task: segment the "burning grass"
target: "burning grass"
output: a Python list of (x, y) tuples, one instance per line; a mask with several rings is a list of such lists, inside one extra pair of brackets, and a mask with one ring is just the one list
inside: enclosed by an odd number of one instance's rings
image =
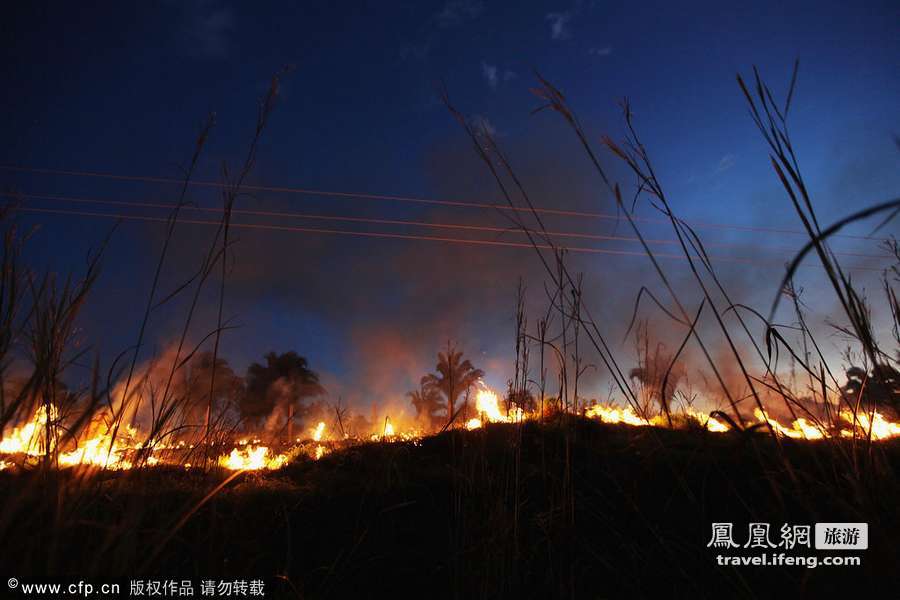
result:
[[(790, 589), (811, 596), (851, 584), (865, 590), (867, 581), (884, 582), (900, 556), (893, 542), (900, 534), (896, 505), (900, 445), (892, 439), (874, 451), (886, 470), (857, 490), (862, 496), (848, 495), (827, 465), (838, 448), (820, 441), (786, 440), (784, 448), (801, 477), (780, 470), (779, 451), (765, 432), (717, 434), (697, 428), (678, 430), (605, 424), (594, 420), (566, 417), (551, 423), (490, 424), (475, 431), (456, 430), (417, 441), (365, 442), (336, 451), (316, 461), (301, 455), (277, 471), (250, 471), (231, 479), (209, 502), (195, 508), (208, 491), (220, 485), (227, 475), (172, 467), (112, 472), (94, 484), (61, 471), (49, 480), (23, 472), (0, 475), (0, 499), (28, 503), (48, 486), (65, 483), (66, 501), (59, 517), (38, 509), (8, 527), (0, 557), (7, 568), (23, 573), (51, 569), (63, 573), (136, 576), (136, 564), (150, 573), (235, 577), (284, 575), (304, 597), (345, 597), (370, 593), (372, 581), (388, 579), (402, 585), (392, 595), (422, 594), (436, 586), (463, 596), (588, 597), (646, 597), (660, 594), (753, 597)], [(824, 514), (836, 520), (866, 521), (877, 532), (861, 566), (853, 571), (783, 567), (749, 572), (716, 565), (708, 543), (711, 522), (726, 520), (743, 528), (748, 521), (814, 522)], [(145, 561), (187, 511), (192, 514), (163, 553)], [(65, 518), (75, 505), (79, 519)]]
[[(39, 407), (31, 418), (0, 440), (0, 456), (4, 456), (3, 466), (37, 467), (46, 456), (54, 456), (57, 468), (88, 466), (112, 470), (128, 470), (136, 466), (157, 467), (181, 465), (191, 469), (190, 457), (200, 449), (183, 441), (170, 445), (150, 446), (146, 437), (130, 425), (116, 440), (107, 428), (93, 426), (69, 451), (57, 451), (55, 442), (47, 443), (48, 420), (59, 420), (58, 410), (52, 405)], [(263, 445), (258, 437), (238, 439), (229, 453), (222, 453), (223, 442), (203, 448), (203, 456), (212, 455), (220, 467), (235, 471), (279, 469), (300, 455), (320, 459), (334, 449), (358, 445), (367, 441), (384, 442), (420, 441), (429, 434), (413, 428), (396, 430), (390, 418), (386, 416), (382, 429), (365, 437), (352, 437), (346, 434), (333, 440), (325, 421), (319, 421), (304, 438), (276, 443), (278, 447)], [(764, 411), (756, 409), (756, 426), (771, 425), (777, 436), (793, 439), (820, 440), (840, 438), (862, 440), (884, 441), (900, 437), (900, 425), (874, 410), (869, 414), (842, 409), (832, 423), (800, 417), (786, 425)], [(640, 415), (630, 406), (594, 403), (581, 410), (584, 417), (610, 424), (621, 424), (626, 426), (680, 429), (702, 429), (717, 434), (729, 432), (733, 424), (720, 417), (700, 412), (688, 406), (673, 414)], [(474, 395), (476, 416), (455, 427), (475, 430), (487, 424), (535, 422), (547, 417), (535, 412), (525, 412), (519, 406), (503, 410), (499, 395), (480, 381)]]
[[(895, 352), (882, 350), (868, 306), (827, 246), (828, 237), (849, 222), (900, 207), (900, 201), (885, 203), (820, 229), (787, 132), (786, 117), (792, 91), (782, 109), (757, 74), (755, 95), (739, 80), (779, 176), (811, 239), (787, 270), (780, 295), (792, 299), (796, 326), (776, 323), (777, 300), (768, 318), (731, 299), (696, 233), (680, 218), (656, 178), (626, 102), (623, 106), (628, 134), (622, 144), (605, 137), (603, 144), (635, 174), (638, 192), (631, 210), (604, 170), (564, 95), (542, 78), (537, 94), (569, 124), (647, 254), (666, 296), (661, 300), (643, 286), (635, 305), (646, 292), (684, 337), (675, 354), (650, 353), (646, 325), (635, 369), (623, 368), (602, 327), (591, 316), (580, 276), (573, 274), (496, 140), (448, 105), (472, 140), (547, 271), (548, 308), (529, 329), (521, 283), (517, 303), (514, 375), (504, 396), (483, 385), (482, 372), (450, 345), (411, 396), (417, 420), (384, 409), (367, 420), (339, 405), (325, 406), (295, 435), (296, 412), (326, 392), (304, 358), (290, 351), (251, 365), (246, 380), (235, 375), (220, 355), (227, 263), (233, 258), (229, 236), (231, 210), (253, 161), (277, 91), (278, 77), (262, 103), (247, 161), (235, 178), (224, 174), (222, 220), (195, 277), (175, 291), (189, 300), (180, 335), (167, 350), (140, 364), (152, 311), (172, 298), (161, 299), (157, 287), (187, 188), (213, 122), (200, 132), (178, 204), (171, 214), (136, 342), (102, 377), (96, 363), (89, 384), (70, 390), (64, 383), (66, 370), (84, 355), (75, 323), (98, 272), (101, 252), (90, 257), (84, 278), (59, 284), (52, 276), (23, 275), (18, 265), (22, 242), (9, 226), (0, 267), (0, 519), (2, 565), (17, 573), (125, 576), (279, 577), (290, 584), (290, 597), (371, 596), (373, 591), (484, 597), (639, 597), (658, 594), (752, 596), (835, 591), (837, 584), (896, 577), (900, 449), (900, 373)], [(742, 571), (718, 566), (706, 545), (712, 521), (802, 523), (828, 521), (867, 522), (875, 534), (855, 579), (829, 569)], [(816, 253), (843, 312), (839, 332), (854, 342), (866, 368), (847, 369), (847, 382), (839, 382), (813, 335), (792, 280), (800, 258)], [(631, 212), (639, 199), (647, 201), (671, 224), (701, 299), (691, 311), (648, 246)], [(700, 403), (681, 390), (679, 361), (687, 345), (697, 348), (713, 386)], [(221, 268), (216, 327), (193, 348), (189, 333), (210, 276)], [(586, 402), (579, 381), (592, 360), (606, 369), (615, 402)], [(893, 325), (887, 342), (900, 347), (900, 313), (893, 287), (900, 278), (900, 265), (883, 275)], [(728, 350), (714, 360), (708, 332), (697, 326), (704, 314), (712, 318), (713, 332)], [(806, 381), (795, 386), (778, 358), (786, 353)], [(24, 381), (13, 384), (7, 368), (16, 362), (30, 365)], [(747, 313), (763, 324), (763, 340), (748, 323)]]

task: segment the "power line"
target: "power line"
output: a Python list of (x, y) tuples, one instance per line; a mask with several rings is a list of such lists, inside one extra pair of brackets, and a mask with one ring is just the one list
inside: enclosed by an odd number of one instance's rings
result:
[[(254, 209), (235, 209), (231, 213), (258, 216), (385, 225), (393, 225), (482, 232), (524, 234), (520, 228), (409, 220), (301, 213), (288, 211), (274, 211)], [(178, 206), (173, 203), (130, 201), (52, 195), (0, 192), (0, 196), (16, 197), (76, 203), (161, 209), (173, 209)], [(551, 231), (546, 234), (551, 237), (567, 237), (593, 240), (631, 242), (640, 242), (639, 238), (633, 237), (558, 231)], [(836, 251), (835, 255), (851, 258), (884, 259), (888, 256)], [(223, 208), (203, 207), (186, 204), (180, 209), (222, 214)], [(678, 240), (658, 239), (645, 239), (648, 244), (671, 245), (679, 244)], [(722, 242), (703, 243), (708, 247), (732, 247), (743, 248), (742, 244)], [(795, 252), (790, 248), (768, 247), (765, 250)]]
[[(550, 250), (555, 249), (549, 245), (493, 240), (456, 238), (445, 236), (433, 236), (384, 232), (372, 232), (279, 225), (231, 222), (230, 227), (239, 228), (332, 235), (425, 241), (498, 247), (505, 247)], [(59, 209), (47, 209), (27, 207), (20, 207), (16, 210), (27, 212), (125, 220), (133, 220), (151, 222), (169, 222), (169, 218), (138, 215), (105, 213)], [(648, 256), (644, 251), (630, 251), (574, 246), (555, 246), (556, 249), (576, 253), (600, 254), (624, 256)], [(710, 256), (709, 258), (718, 262), (730, 262), (746, 264), (781, 263), (780, 261), (755, 259), (739, 257), (720, 257)], [(179, 218), (177, 222), (185, 224), (220, 226), (222, 222)], [(655, 257), (687, 260), (683, 254), (653, 253)], [(867, 267), (857, 267), (858, 270), (881, 272), (882, 269)]]
[[(366, 199), (432, 205), (523, 212), (532, 212), (531, 208), (468, 201), (442, 200), (408, 196), (323, 190), (278, 186), (266, 186), (243, 184), (242, 189), (247, 190), (331, 197)], [(102, 178), (115, 180), (184, 185), (185, 181), (181, 179), (138, 175), (126, 175), (87, 171), (41, 168), (7, 165), (0, 165), (0, 170), (55, 175)], [(807, 235), (805, 231), (755, 226), (747, 226), (697, 221), (686, 221), (691, 227), (709, 229), (729, 229), (741, 231), (798, 235)], [(622, 216), (606, 213), (535, 207), (534, 212), (550, 215), (611, 220), (621, 220)], [(881, 238), (848, 234), (835, 234), (834, 237), (872, 241), (885, 242), (888, 238)], [(219, 188), (227, 187), (221, 182), (192, 180), (187, 183), (193, 186)], [(644, 222), (670, 224), (667, 218), (640, 217), (634, 216), (634, 220)]]

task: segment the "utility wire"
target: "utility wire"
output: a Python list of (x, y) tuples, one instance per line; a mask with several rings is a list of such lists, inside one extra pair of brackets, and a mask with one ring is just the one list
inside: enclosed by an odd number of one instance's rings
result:
[[(250, 185), (246, 184), (242, 186), (245, 190), (315, 196), (365, 199), (434, 205), (507, 211), (528, 212), (561, 216), (613, 220), (622, 220), (620, 215), (597, 212), (568, 210), (542, 207), (512, 207), (508, 205), (467, 201), (433, 199), (409, 196), (324, 190), (294, 187)], [(102, 178), (115, 180), (184, 185), (183, 179), (135, 175), (130, 175), (76, 170), (54, 169), (7, 165), (0, 165), (0, 170), (7, 171), (54, 175)], [(717, 229), (807, 236), (805, 231), (757, 226), (748, 226), (698, 221), (686, 221), (690, 226), (700, 229)], [(882, 242), (888, 238), (836, 233), (833, 237)], [(223, 188), (224, 184), (213, 181), (191, 180), (188, 184), (192, 186), (219, 188)], [(671, 224), (667, 218), (638, 217), (634, 215), (633, 220), (641, 222)]]
[[(504, 227), (442, 222), (319, 214), (251, 209), (243, 209), (233, 208), (231, 213), (257, 216), (386, 225), (392, 225), (496, 233), (525, 234), (519, 227)], [(129, 207), (160, 209), (176, 209), (175, 203), (130, 201), (51, 195), (4, 192), (0, 192), (0, 196), (66, 202), (82, 204), (94, 204)], [(550, 231), (546, 233), (551, 237), (567, 237), (591, 240), (630, 242), (640, 242), (637, 237), (583, 233), (563, 231)], [(849, 252), (835, 252), (835, 255), (855, 258), (876, 259), (888, 258), (886, 254), (878, 255)], [(195, 211), (222, 214), (222, 208), (189, 205), (182, 205), (181, 210)], [(705, 247), (744, 248), (747, 245), (725, 242), (704, 242)], [(646, 243), (662, 245), (677, 245), (677, 240), (661, 239), (646, 239)], [(772, 251), (795, 252), (789, 248), (768, 246), (764, 249)]]
[[(310, 233), (315, 234), (426, 241), (471, 245), (535, 249), (535, 245), (529, 243), (479, 239), (467, 239), (444, 236), (437, 236), (384, 232), (373, 232), (267, 224), (231, 222), (230, 227), (261, 230)], [(48, 214), (67, 215), (86, 217), (153, 222), (168, 222), (169, 218), (127, 214), (118, 214), (59, 209), (50, 209), (27, 207), (17, 207), (17, 211)], [(645, 252), (574, 246), (551, 246), (538, 244), (537, 248), (564, 250), (575, 253), (580, 253), (625, 256), (648, 256)], [(770, 264), (784, 264), (780, 261), (734, 257), (709, 256), (710, 260), (717, 262), (728, 262), (755, 265)], [(178, 223), (198, 225), (219, 226), (220, 221), (211, 221), (179, 218)], [(670, 253), (653, 253), (656, 257), (685, 260), (684, 254)], [(884, 269), (868, 267), (856, 267), (857, 270), (880, 272)]]

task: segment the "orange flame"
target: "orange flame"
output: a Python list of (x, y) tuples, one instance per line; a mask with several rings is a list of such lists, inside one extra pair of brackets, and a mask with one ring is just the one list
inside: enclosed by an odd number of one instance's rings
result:
[(271, 470), (280, 468), (287, 463), (288, 457), (284, 454), (271, 455), (268, 447), (264, 446), (248, 446), (241, 450), (234, 448), (229, 455), (220, 457), (219, 461), (219, 465), (230, 470), (258, 470), (267, 469)]
[[(21, 455), (16, 461), (0, 460), (0, 470), (9, 470), (22, 460), (27, 461), (52, 453), (61, 467), (76, 467), (85, 466), (116, 470), (134, 468), (132, 452), (144, 449), (137, 431), (126, 425), (122, 425), (114, 443), (108, 423), (97, 417), (71, 451), (56, 447), (56, 440), (46, 443), (48, 421), (53, 425), (59, 418), (58, 410), (51, 405), (39, 407), (28, 421), (14, 428), (0, 440), (0, 457), (7, 455)], [(877, 411), (853, 413), (846, 409), (841, 410), (835, 423), (824, 424), (811, 417), (797, 417), (788, 425), (758, 408), (753, 415), (759, 423), (768, 422), (778, 435), (794, 439), (815, 440), (830, 438), (871, 438), (878, 441), (900, 437), (900, 423), (892, 421)], [(218, 465), (231, 470), (271, 470), (280, 468), (301, 452), (310, 458), (319, 459), (335, 448), (325, 441), (329, 437), (324, 421), (309, 430), (314, 445), (307, 446), (298, 438), (295, 446), (285, 452), (274, 452), (257, 438), (241, 439), (229, 454), (219, 456)], [(475, 396), (475, 407), (479, 415), (460, 425), (470, 430), (479, 428), (488, 423), (516, 423), (539, 415), (525, 413), (519, 408), (507, 413), (502, 410), (500, 397), (480, 381)], [(668, 427), (669, 421), (664, 415), (642, 416), (631, 407), (608, 404), (598, 404), (586, 408), (584, 416), (608, 423), (640, 427)], [(713, 433), (727, 432), (730, 428), (726, 422), (689, 407), (672, 414), (673, 426), (682, 426), (687, 418)], [(414, 429), (398, 429), (387, 415), (379, 432), (371, 434), (371, 440), (388, 442), (411, 441), (417, 444), (426, 434)], [(178, 464), (189, 470), (191, 465), (168, 456), (164, 451), (195, 447), (182, 440), (173, 443), (156, 445), (148, 454), (145, 464), (150, 467), (165, 464)], [(340, 443), (354, 443), (345, 433)]]
[(476, 400), (475, 404), (479, 417), (469, 419), (464, 426), (470, 430), (476, 429), (483, 426), (483, 422), (500, 423), (506, 423), (521, 422), (526, 416), (521, 408), (517, 407), (509, 414), (503, 414), (500, 405), (499, 396), (482, 382), (478, 383), (479, 388), (476, 394)]
[(325, 428), (326, 426), (324, 422), (319, 422), (316, 427), (312, 429), (312, 439), (317, 442), (321, 441), (325, 432)]

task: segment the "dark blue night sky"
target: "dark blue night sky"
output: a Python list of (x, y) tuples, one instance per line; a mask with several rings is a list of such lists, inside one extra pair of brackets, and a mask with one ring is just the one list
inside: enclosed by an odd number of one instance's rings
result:
[[(492, 128), (540, 206), (612, 214), (616, 208), (563, 120), (548, 111), (530, 114), (541, 103), (531, 92), (537, 70), (565, 93), (597, 147), (603, 133), (619, 139), (624, 131), (618, 99), (629, 97), (644, 142), (677, 211), (694, 223), (736, 226), (699, 228), (717, 255), (757, 261), (719, 263), (726, 280), (741, 300), (767, 309), (776, 290), (783, 263), (805, 241), (800, 235), (747, 230), (750, 226), (798, 231), (802, 228), (773, 172), (734, 77), (757, 65), (778, 95), (784, 95), (795, 57), (801, 64), (791, 120), (791, 131), (823, 223), (897, 195), (900, 88), (900, 8), (889, 2), (727, 3), (488, 2), (447, 0), (440, 2), (346, 4), (182, 2), (18, 3), (5, 9), (2, 29), (4, 94), (0, 98), (0, 165), (178, 179), (205, 116), (214, 111), (217, 120), (195, 178), (217, 181), (223, 163), (238, 170), (253, 134), (257, 107), (272, 74), (291, 64), (248, 183), (253, 185), (493, 203), (501, 197), (435, 90), (442, 81), (456, 107)], [(242, 326), (224, 336), (224, 353), (239, 370), (268, 351), (296, 350), (321, 372), (328, 391), (358, 402), (399, 398), (433, 362), (434, 353), (450, 338), (458, 342), (498, 387), (511, 372), (515, 287), (520, 275), (527, 281), (532, 323), (545, 304), (541, 266), (528, 249), (239, 228), (226, 296), (226, 313)], [(114, 233), (101, 277), (83, 317), (84, 335), (106, 361), (133, 342), (163, 235), (159, 222), (124, 221)], [(167, 204), (177, 200), (177, 185), (2, 169), (0, 186), (26, 194), (22, 208), (165, 217), (167, 210), (85, 203), (85, 199)], [(372, 199), (258, 191), (239, 199), (238, 208), (325, 215), (503, 227), (509, 224), (496, 211)], [(642, 256), (578, 253), (572, 267), (585, 273), (587, 301), (627, 357), (634, 343), (621, 340), (637, 290), (658, 285)], [(17, 219), (40, 228), (29, 243), (28, 260), (34, 268), (79, 272), (116, 219), (23, 211)], [(521, 235), (302, 218), (243, 215), (239, 223), (521, 241)], [(213, 227), (180, 224), (162, 288), (170, 290), (198, 267)], [(833, 243), (844, 254), (859, 281), (877, 292), (877, 270), (888, 265), (876, 241), (845, 237)], [(823, 323), (834, 303), (813, 260), (801, 272), (807, 303)], [(153, 314), (151, 341), (157, 351), (172, 341), (182, 322), (185, 305), (176, 303)], [(623, 226), (610, 219), (555, 217), (549, 222), (554, 231), (628, 235)], [(634, 189), (633, 177), (607, 152), (600, 153), (605, 166), (624, 189)], [(205, 298), (193, 335), (199, 340), (214, 321), (213, 292)], [(633, 241), (576, 239), (571, 245), (637, 251)], [(215, 189), (196, 187), (189, 199), (203, 207), (220, 206)], [(647, 236), (663, 242), (673, 236), (668, 229), (647, 222)], [(590, 394), (605, 395), (605, 375), (597, 371)], [(866, 236), (875, 223), (865, 223), (846, 233)], [(671, 259), (676, 284), (687, 269)], [(193, 212), (184, 218), (210, 220), (215, 214)], [(653, 218), (651, 207), (639, 203), (637, 214)], [(836, 353), (842, 340), (827, 337)]]

